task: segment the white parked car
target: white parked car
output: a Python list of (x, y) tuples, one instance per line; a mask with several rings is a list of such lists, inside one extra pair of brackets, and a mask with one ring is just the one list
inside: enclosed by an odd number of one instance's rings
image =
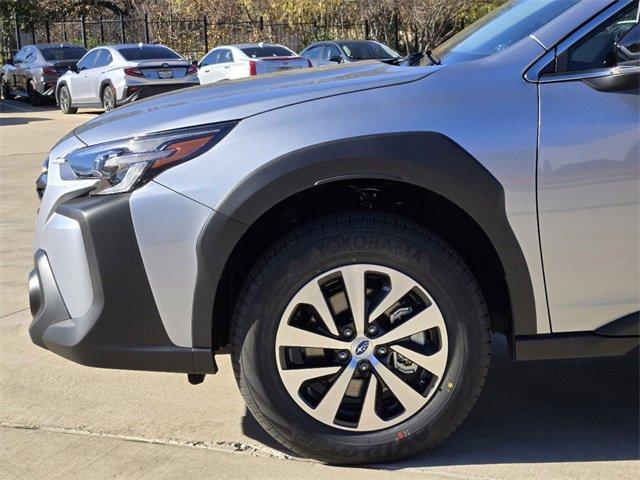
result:
[(122, 44), (117, 45), (97, 47), (86, 53), (78, 62), (76, 68), (71, 69), (58, 79), (55, 92), (57, 103), (65, 114), (76, 113), (78, 108), (89, 108), (102, 107), (106, 112), (118, 106), (153, 95), (199, 84), (194, 65), (174, 51), (164, 45), (140, 44)]
[(201, 84), (213, 83), (218, 81), (234, 79), (281, 71), (312, 67), (311, 62), (301, 57), (291, 50), (281, 45), (261, 43), (257, 44), (245, 44), (215, 47), (198, 63), (198, 76)]

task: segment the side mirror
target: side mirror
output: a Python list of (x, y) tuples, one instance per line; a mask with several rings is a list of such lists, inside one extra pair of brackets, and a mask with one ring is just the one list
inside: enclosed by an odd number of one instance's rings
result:
[(77, 69), (77, 65), (69, 65), (68, 67), (68, 71), (76, 72), (76, 74), (78, 70)]
[(329, 58), (329, 60), (330, 62), (335, 63), (342, 63), (342, 59), (343, 60), (341, 55), (334, 55)]
[(631, 65), (640, 65), (640, 24), (636, 24), (614, 45), (614, 54), (616, 62), (616, 66)]

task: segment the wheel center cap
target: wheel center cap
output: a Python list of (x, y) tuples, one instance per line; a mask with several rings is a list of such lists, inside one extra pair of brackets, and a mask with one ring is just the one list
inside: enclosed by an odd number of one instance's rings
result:
[(361, 358), (368, 357), (370, 353), (371, 345), (370, 341), (365, 338), (358, 338), (352, 342), (351, 347), (352, 352), (355, 357)]

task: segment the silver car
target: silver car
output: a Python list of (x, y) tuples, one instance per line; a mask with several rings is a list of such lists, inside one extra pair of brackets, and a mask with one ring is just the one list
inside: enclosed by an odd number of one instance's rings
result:
[(27, 97), (32, 106), (41, 105), (45, 100), (54, 98), (55, 87), (59, 77), (67, 72), (70, 68), (74, 68), (78, 60), (86, 53), (86, 49), (80, 45), (70, 44), (37, 44), (25, 46), (17, 52), (14, 58), (9, 60), (0, 69), (0, 93), (3, 99), (10, 99), (16, 95)]
[(382, 43), (371, 40), (336, 40), (330, 41), (315, 42), (307, 46), (299, 55), (310, 61), (313, 66), (321, 66), (344, 63), (348, 63), (367, 60), (398, 61), (402, 58), (400, 54)]
[(110, 46), (97, 47), (91, 50), (78, 62), (77, 66), (58, 79), (56, 87), (56, 101), (64, 113), (76, 113), (78, 108), (103, 108), (106, 112), (127, 103), (154, 95), (199, 84), (197, 73), (197, 67), (169, 48), (161, 45), (139, 44), (123, 44)]
[(132, 104), (86, 123), (60, 141), (49, 154), (48, 179), (38, 216), (34, 244), (35, 267), (29, 278), (33, 342), (81, 365), (187, 373), (192, 384), (217, 371), (216, 357), (230, 352), (234, 373), (249, 410), (273, 437), (296, 453), (339, 465), (397, 460), (442, 442), (463, 420), (479, 396), (490, 365), (492, 331), (505, 336), (516, 361), (621, 355), (639, 346), (639, 84), (640, 64), (624, 52), (638, 51), (638, 0), (515, 0), (441, 45), (414, 67), (364, 62), (205, 86)]

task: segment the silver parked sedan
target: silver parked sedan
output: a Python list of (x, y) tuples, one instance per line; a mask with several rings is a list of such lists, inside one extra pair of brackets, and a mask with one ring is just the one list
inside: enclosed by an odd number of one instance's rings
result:
[(7, 61), (0, 69), (0, 95), (5, 99), (11, 98), (15, 95), (27, 97), (32, 105), (39, 105), (48, 98), (53, 99), (54, 92), (57, 80), (62, 75), (70, 68), (74, 67), (79, 59), (86, 53), (86, 49), (80, 45), (70, 44), (39, 44), (25, 46), (16, 54), (14, 58)]
[(69, 71), (58, 80), (56, 88), (56, 99), (63, 113), (76, 113), (78, 108), (102, 107), (106, 112), (120, 105), (149, 96), (199, 84), (196, 67), (174, 51), (162, 45), (134, 44), (123, 44), (119, 45), (98, 47), (91, 50), (79, 61), (76, 68)]

